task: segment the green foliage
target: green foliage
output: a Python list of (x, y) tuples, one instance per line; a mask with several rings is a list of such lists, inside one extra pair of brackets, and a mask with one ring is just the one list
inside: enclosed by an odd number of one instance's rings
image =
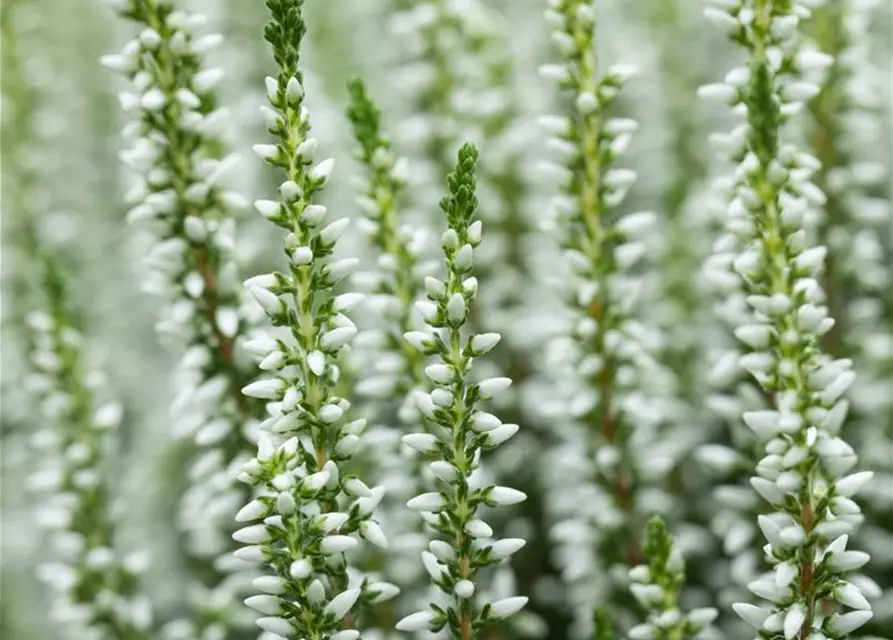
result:
[(289, 78), (296, 77), (299, 81), (303, 81), (302, 73), (299, 65), (300, 61), (300, 48), (307, 30), (302, 13), (305, 0), (266, 0), (266, 5), (272, 18), (271, 22), (267, 24), (264, 30), (264, 36), (267, 42), (272, 46), (274, 58), (279, 68), (279, 76), (280, 88), (284, 90)]
[(376, 150), (380, 148), (387, 150), (389, 146), (387, 138), (383, 136), (381, 129), (381, 113), (369, 96), (366, 86), (361, 78), (355, 77), (348, 81), (349, 105), (347, 111), (347, 115), (353, 126), (355, 139), (360, 143), (363, 163), (370, 163)]
[(472, 222), (478, 205), (476, 194), (476, 177), (475, 172), (478, 155), (476, 147), (470, 143), (466, 143), (459, 149), (455, 170), (448, 176), (447, 181), (450, 194), (442, 199), (440, 205), (441, 209), (446, 215), (449, 226), (460, 234), (461, 241), (465, 243), (465, 238), (462, 234)]
[(614, 630), (608, 612), (602, 607), (596, 607), (594, 615), (594, 622), (595, 628), (593, 640), (617, 640), (617, 636)]

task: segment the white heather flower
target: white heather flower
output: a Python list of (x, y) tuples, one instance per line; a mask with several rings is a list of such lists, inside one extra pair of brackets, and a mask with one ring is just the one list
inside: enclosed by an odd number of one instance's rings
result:
[(396, 624), (396, 630), (401, 631), (410, 632), (425, 631), (431, 628), (432, 623), (435, 618), (435, 614), (429, 611), (420, 611), (409, 615), (400, 620)]
[[(76, 633), (99, 637), (111, 634), (141, 636), (151, 619), (152, 610), (141, 588), (140, 579), (148, 562), (147, 552), (138, 549), (125, 556), (113, 550), (119, 527), (114, 512), (105, 496), (110, 494), (113, 484), (107, 473), (109, 457), (117, 451), (115, 432), (122, 419), (121, 405), (108, 398), (109, 384), (102, 372), (87, 370), (83, 338), (68, 322), (70, 304), (63, 286), (46, 286), (41, 293), (52, 314), (32, 313), (27, 321), (30, 373), (40, 376), (43, 383), (27, 391), (33, 401), (38, 422), (46, 437), (35, 443), (38, 469), (26, 485), (35, 504), (40, 505), (36, 523), (46, 529), (59, 557), (57, 563), (42, 563), (37, 570), (37, 577), (53, 587), (52, 602), (53, 622), (63, 624)], [(131, 598), (140, 608), (138, 617), (104, 607), (104, 600)], [(65, 621), (58, 611), (78, 606), (84, 614), (77, 620)], [(41, 267), (64, 282), (54, 263), (48, 260)]]
[[(122, 104), (130, 120), (122, 133), (128, 147), (120, 156), (134, 174), (135, 188), (127, 195), (132, 208), (129, 220), (150, 220), (153, 246), (146, 261), (151, 286), (146, 289), (164, 299), (156, 325), (159, 336), (181, 356), (174, 383), (181, 391), (172, 410), (175, 432), (191, 435), (196, 446), (193, 463), (210, 460), (203, 473), (190, 473), (189, 484), (180, 501), (177, 524), (185, 535), (187, 553), (196, 561), (207, 566), (234, 548), (229, 536), (238, 501), (248, 502), (248, 487), (235, 483), (227, 468), (250, 453), (253, 445), (240, 437), (241, 427), (263, 419), (263, 404), (242, 396), (241, 389), (250, 383), (255, 371), (237, 355), (236, 345), (244, 342), (257, 319), (245, 311), (235, 256), (235, 223), (233, 214), (243, 196), (227, 188), (223, 177), (232, 163), (221, 135), (226, 123), (223, 110), (217, 110), (214, 88), (223, 77), (223, 69), (205, 67), (204, 55), (221, 37), (215, 34), (199, 35), (194, 32), (203, 24), (203, 15), (171, 10), (168, 3), (139, 4), (129, 1), (114, 3), (115, 9), (141, 33), (125, 45), (119, 55), (105, 61), (132, 84)], [(228, 633), (234, 622), (213, 623), (210, 604), (198, 603), (190, 633), (199, 637), (217, 623)], [(280, 304), (266, 288), (262, 300), (273, 307)], [(135, 101), (153, 115), (145, 117), (132, 110)]]
[(490, 609), (490, 615), (496, 619), (502, 619), (512, 615), (518, 612), (528, 603), (528, 597), (509, 597), (493, 602)]
[[(445, 280), (429, 279), (426, 288), (430, 308), (423, 315), (432, 332), (442, 330), (443, 347), (435, 350), (440, 361), (426, 366), (425, 374), (430, 381), (430, 392), (416, 395), (416, 403), (430, 422), (450, 437), (441, 441), (430, 432), (405, 435), (402, 441), (413, 449), (442, 458), (432, 463), (431, 469), (447, 487), (443, 492), (425, 492), (411, 499), (406, 506), (417, 511), (446, 513), (439, 521), (449, 523), (443, 539), (432, 540), (427, 551), (422, 552), (422, 562), (435, 585), (447, 595), (464, 599), (481, 590), (477, 571), (490, 562), (506, 558), (524, 545), (523, 539), (508, 539), (493, 543), (488, 556), (471, 555), (462, 540), (490, 530), (482, 521), (474, 524), (478, 506), (483, 502), (491, 506), (515, 504), (526, 498), (523, 493), (506, 487), (475, 487), (470, 478), (481, 469), (479, 452), (485, 447), (475, 433), (495, 430), (503, 424), (495, 415), (481, 411), (476, 406), (479, 401), (511, 383), (506, 379), (496, 379), (482, 384), (488, 393), (470, 393), (475, 386), (465, 375), (472, 358), (492, 349), (499, 340), (498, 334), (465, 335), (464, 329), (479, 289), (467, 286), (467, 274), (473, 263), (473, 246), (480, 242), (481, 225), (475, 225), (476, 200), (466, 196), (474, 190), (477, 152), (473, 146), (465, 145), (459, 150), (456, 168), (448, 180), (450, 194), (440, 202), (450, 224), (441, 241), (447, 269)], [(507, 598), (495, 607), (460, 609), (454, 600), (449, 615), (460, 619), (460, 624), (474, 626), (511, 615), (522, 608), (527, 598)], [(433, 628), (441, 614), (423, 610), (399, 622), (397, 628), (403, 630)], [(429, 349), (427, 333), (412, 341), (423, 349)], [(499, 444), (496, 438), (488, 446)]]
[[(568, 122), (549, 122), (550, 148), (558, 152), (552, 161), (559, 169), (544, 176), (560, 193), (553, 201), (555, 235), (565, 262), (562, 279), (555, 281), (569, 321), (553, 342), (563, 353), (557, 356), (549, 390), (558, 421), (569, 424), (556, 431), (558, 444), (546, 502), (555, 522), (551, 524), (555, 536), (573, 524), (581, 529), (573, 539), (559, 541), (557, 557), (566, 576), (579, 634), (590, 635), (592, 611), (598, 603), (611, 609), (618, 601), (630, 601), (619, 582), (603, 579), (600, 573), (620, 572), (620, 560), (613, 557), (605, 562), (580, 539), (597, 539), (615, 549), (627, 548), (637, 554), (638, 540), (631, 540), (626, 525), (645, 514), (633, 513), (641, 483), (659, 483), (665, 473), (663, 464), (640, 474), (637, 458), (652, 447), (661, 420), (663, 395), (676, 384), (672, 372), (661, 367), (656, 356), (664, 340), (655, 327), (642, 325), (638, 319), (658, 315), (638, 304), (636, 290), (652, 290), (655, 280), (649, 263), (660, 250), (659, 214), (623, 210), (627, 194), (640, 177), (636, 171), (621, 164), (637, 125), (633, 119), (615, 116), (614, 102), (638, 71), (632, 64), (605, 65), (591, 53), (596, 46), (598, 4), (575, 1), (550, 3), (555, 16), (551, 24), (560, 67), (567, 71), (560, 88)], [(599, 504), (581, 515), (567, 489), (570, 485), (578, 498)], [(738, 101), (738, 92), (729, 85), (719, 85), (724, 102)], [(588, 450), (587, 461), (577, 451)], [(497, 491), (492, 499), (503, 500)], [(654, 386), (649, 380), (663, 380)]]
[[(344, 475), (341, 466), (359, 447), (365, 421), (347, 419), (352, 404), (338, 385), (339, 353), (359, 332), (345, 313), (362, 300), (361, 294), (335, 292), (336, 285), (358, 265), (357, 258), (329, 259), (350, 220), (344, 217), (318, 229), (326, 210), (313, 202), (332, 174), (334, 161), (329, 159), (313, 164), (319, 142), (307, 136), (310, 118), (304, 105), (304, 89), (288, 64), (267, 81), (267, 121), (277, 143), (255, 147), (259, 156), (285, 172), (277, 201), (259, 200), (255, 207), (278, 226), (289, 230), (283, 239), (290, 265), (286, 272), (247, 281), (248, 290), (274, 322), (288, 327), (294, 340), (273, 343), (266, 338), (250, 346), (263, 358), (259, 366), (273, 377), (252, 382), (242, 390), (249, 396), (275, 401), (266, 405), (269, 418), (262, 423), (256, 456), (243, 467), (241, 478), (260, 488), (261, 494), (238, 513), (245, 519), (264, 518), (262, 523), (238, 530), (233, 538), (260, 549), (247, 554), (273, 574), (255, 580), (254, 587), (270, 595), (282, 596), (280, 611), (256, 622), (262, 629), (286, 638), (317, 637), (355, 638), (348, 614), (363, 592), (342, 582), (343, 554), (357, 548), (359, 535), (379, 546), (388, 544), (381, 530), (370, 518), (384, 491), (376, 494), (358, 478)], [(298, 47), (305, 28), (298, 6), (296, 14), (280, 15), (275, 12), (267, 35), (280, 63), (287, 63), (283, 47)], [(296, 559), (274, 551), (296, 539), (315, 540), (301, 549), (305, 557)], [(274, 291), (289, 291), (289, 307)], [(269, 601), (260, 601), (266, 612), (276, 610)], [(285, 152), (291, 156), (288, 163), (279, 162)], [(313, 611), (313, 616), (295, 613)]]
[[(852, 448), (835, 436), (837, 425), (829, 431), (823, 419), (856, 380), (848, 362), (825, 360), (820, 339), (835, 323), (820, 303), (824, 296), (816, 280), (829, 250), (823, 246), (807, 246), (811, 234), (805, 214), (779, 215), (777, 202), (790, 211), (793, 201), (822, 206), (828, 201), (823, 191), (809, 180), (820, 167), (820, 162), (783, 143), (781, 114), (794, 120), (806, 102), (822, 90), (800, 67), (825, 67), (832, 61), (827, 56), (806, 54), (797, 32), (801, 21), (811, 14), (793, 5), (775, 7), (770, 16), (746, 1), (737, 13), (728, 12), (742, 27), (732, 29), (722, 10), (709, 10), (706, 15), (749, 52), (748, 74), (733, 72), (735, 89), (728, 84), (706, 85), (698, 94), (731, 105), (743, 100), (739, 114), (745, 117), (743, 144), (733, 156), (739, 163), (730, 185), (737, 196), (728, 209), (733, 267), (743, 276), (737, 288), (746, 305), (736, 315), (735, 336), (753, 350), (738, 359), (774, 409), (744, 411), (743, 420), (765, 444), (765, 455), (756, 465), (758, 476), (750, 479), (752, 487), (769, 503), (769, 515), (759, 517), (759, 525), (769, 543), (763, 555), (775, 566), (775, 572), (748, 583), (748, 589), (771, 605), (767, 608), (738, 603), (735, 610), (753, 627), (791, 639), (811, 634), (819, 622), (815, 614), (819, 599), (841, 583), (842, 574), (858, 568), (869, 560), (867, 553), (845, 550), (846, 536), (831, 543), (822, 555), (822, 533), (835, 530), (831, 520), (861, 515), (859, 506), (849, 498), (871, 477), (840, 478), (856, 461)], [(871, 616), (841, 632), (829, 626), (835, 637), (850, 632)], [(814, 565), (820, 558), (826, 573), (816, 573)], [(835, 498), (833, 491), (839, 482), (843, 491)], [(830, 497), (829, 508), (820, 506)]]

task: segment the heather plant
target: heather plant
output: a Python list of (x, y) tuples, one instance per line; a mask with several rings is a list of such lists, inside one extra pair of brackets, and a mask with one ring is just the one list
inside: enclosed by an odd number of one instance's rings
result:
[[(736, 337), (752, 349), (738, 360), (765, 392), (771, 408), (744, 413), (743, 420), (766, 445), (750, 484), (772, 509), (757, 518), (768, 545), (764, 549), (773, 569), (747, 585), (762, 604), (736, 603), (736, 612), (757, 630), (758, 637), (777, 638), (845, 637), (871, 618), (871, 604), (846, 577), (869, 562), (868, 554), (847, 549), (848, 537), (861, 523), (861, 510), (852, 497), (871, 479), (871, 472), (848, 473), (857, 463), (855, 452), (839, 435), (849, 404), (842, 397), (855, 379), (851, 361), (823, 356), (818, 339), (833, 327), (817, 278), (827, 251), (824, 246), (809, 246), (807, 228), (809, 207), (825, 205), (826, 195), (810, 180), (821, 163), (782, 138), (782, 125), (798, 116), (807, 101), (820, 91), (809, 77), (831, 62), (826, 55), (805, 50), (798, 37), (798, 23), (811, 12), (794, 2), (757, 2), (706, 10), (707, 17), (747, 50), (750, 63), (729, 73), (724, 83), (702, 87), (700, 95), (734, 106), (742, 103), (746, 124), (732, 133), (733, 156), (738, 162), (729, 217), (742, 247), (731, 264), (741, 279), (750, 313), (749, 321), (736, 329)], [(846, 608), (841, 613), (824, 604), (832, 600)]]
[(875, 0), (265, 0), (10, 0), (2, 6), (2, 442), (2, 637), (102, 640), (513, 640), (873, 640), (891, 636), (893, 523), (891, 229), (890, 8)]
[[(603, 599), (627, 607), (624, 566), (638, 565), (642, 553), (636, 535), (643, 505), (636, 494), (647, 484), (658, 486), (669, 463), (647, 455), (651, 468), (642, 467), (632, 452), (649, 450), (660, 426), (660, 398), (653, 395), (657, 380), (666, 385), (667, 375), (652, 354), (661, 342), (659, 334), (636, 319), (635, 301), (643, 278), (643, 263), (649, 252), (649, 239), (658, 215), (648, 211), (624, 213), (621, 206), (637, 175), (633, 170), (616, 166), (637, 127), (635, 120), (607, 115), (622, 88), (637, 71), (631, 65), (616, 65), (600, 71), (595, 53), (596, 17), (592, 4), (571, 1), (553, 2), (546, 16), (553, 28), (552, 40), (563, 61), (543, 66), (539, 72), (570, 94), (568, 114), (544, 116), (539, 121), (551, 135), (547, 145), (560, 161), (543, 166), (562, 188), (552, 204), (553, 218), (569, 275), (561, 282), (561, 296), (571, 312), (566, 332), (551, 345), (555, 358), (573, 365), (560, 370), (561, 417), (579, 428), (568, 432), (557, 456), (579, 473), (574, 492), (555, 499), (556, 507), (565, 502), (565, 513), (558, 513), (554, 535), (561, 544), (567, 578), (577, 584), (581, 620), (587, 621), (594, 600)], [(557, 478), (557, 492), (564, 493), (563, 478)], [(607, 571), (607, 580), (600, 578), (599, 572)]]
[(124, 555), (117, 540), (120, 517), (111, 488), (111, 475), (115, 470), (116, 432), (122, 418), (122, 406), (108, 396), (109, 381), (101, 371), (86, 368), (83, 336), (74, 328), (59, 267), (51, 257), (43, 255), (46, 309), (32, 311), (26, 320), (32, 336), (28, 385), (42, 416), (43, 426), (30, 437), (42, 463), (28, 479), (31, 490), (42, 506), (36, 518), (46, 531), (55, 556), (37, 568), (37, 576), (59, 594), (52, 605), (53, 622), (62, 627), (70, 625), (78, 631), (67, 630), (68, 635), (80, 637), (111, 637), (137, 640), (150, 637), (152, 620), (151, 603), (140, 588), (139, 577), (148, 567), (146, 551), (133, 550)]
[(397, 623), (398, 631), (440, 630), (447, 625), (453, 637), (468, 639), (481, 637), (486, 627), (517, 612), (528, 602), (526, 597), (513, 596), (476, 606), (474, 595), (487, 593), (478, 576), (481, 569), (506, 559), (524, 545), (524, 540), (512, 538), (493, 540), (493, 529), (477, 515), (482, 506), (496, 507), (517, 504), (527, 497), (521, 492), (505, 486), (480, 485), (480, 474), (475, 478), (483, 450), (497, 447), (517, 433), (519, 425), (502, 423), (495, 415), (477, 409), (477, 402), (491, 398), (512, 384), (509, 378), (489, 378), (474, 384), (470, 375), (474, 358), (487, 354), (500, 342), (499, 333), (473, 333), (464, 337), (462, 333), (478, 290), (478, 280), (470, 275), (474, 262), (474, 248), (481, 243), (482, 223), (474, 218), (478, 204), (475, 192), (477, 149), (468, 143), (459, 150), (455, 171), (448, 177), (449, 195), (440, 202), (449, 226), (441, 238), (447, 270), (447, 280), (426, 279), (427, 301), (418, 303), (428, 331), (408, 332), (404, 338), (424, 355), (437, 356), (438, 362), (424, 368), (431, 385), (430, 392), (419, 392), (415, 399), (429, 430), (404, 436), (403, 441), (410, 447), (434, 459), (430, 470), (438, 481), (439, 490), (422, 493), (411, 499), (406, 506), (423, 514), (427, 523), (440, 534), (422, 553), (422, 561), (436, 587), (455, 600), (449, 604), (431, 603), (428, 609), (411, 614)]
[(122, 108), (132, 119), (122, 133), (130, 146), (120, 154), (123, 162), (138, 175), (125, 197), (132, 207), (127, 214), (128, 222), (147, 224), (157, 241), (146, 258), (148, 276), (142, 283), (143, 289), (166, 300), (155, 327), (160, 337), (180, 352), (176, 394), (171, 409), (178, 437), (191, 439), (195, 446), (187, 476), (189, 485), (182, 497), (178, 523), (186, 537), (187, 551), (200, 567), (192, 593), (199, 615), (178, 622), (166, 630), (173, 638), (199, 633), (222, 634), (226, 628), (244, 624), (244, 612), (237, 607), (238, 579), (228, 553), (231, 549), (232, 514), (247, 494), (233, 480), (233, 470), (248, 460), (249, 450), (244, 431), (262, 416), (262, 406), (239, 391), (251, 379), (239, 350), (259, 314), (244, 303), (234, 256), (235, 220), (232, 211), (242, 206), (243, 196), (224, 187), (235, 158), (225, 155), (220, 132), (227, 119), (226, 110), (218, 105), (215, 90), (223, 75), (221, 68), (204, 68), (203, 56), (221, 43), (220, 34), (195, 35), (206, 18), (177, 9), (170, 3), (133, 0), (113, 4), (122, 17), (136, 24), (140, 31), (118, 54), (103, 56), (102, 64), (127, 76), (132, 88), (119, 94)]

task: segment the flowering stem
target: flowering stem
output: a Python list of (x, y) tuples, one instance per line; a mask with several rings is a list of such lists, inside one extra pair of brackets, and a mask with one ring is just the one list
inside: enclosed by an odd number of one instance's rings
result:
[(470, 376), (473, 359), (491, 351), (501, 337), (497, 334), (474, 334), (463, 337), (478, 290), (477, 279), (470, 276), (475, 248), (481, 243), (481, 222), (475, 219), (477, 207), (475, 167), (478, 155), (473, 145), (467, 144), (460, 149), (455, 171), (448, 176), (449, 195), (440, 201), (449, 226), (441, 239), (447, 270), (446, 282), (429, 277), (426, 282), (428, 300), (417, 303), (429, 331), (408, 332), (405, 339), (425, 355), (438, 356), (438, 363), (427, 366), (424, 372), (434, 386), (430, 393), (417, 393), (416, 404), (426, 419), (426, 432), (404, 435), (403, 443), (434, 460), (430, 463), (440, 490), (419, 494), (406, 504), (409, 508), (423, 512), (426, 521), (440, 533), (443, 539), (433, 539), (421, 557), (433, 583), (454, 602), (445, 610), (433, 601), (427, 609), (408, 615), (396, 624), (399, 631), (438, 631), (448, 625), (453, 638), (475, 640), (496, 621), (519, 611), (528, 602), (526, 597), (510, 597), (475, 608), (474, 596), (482, 591), (478, 569), (502, 561), (525, 545), (522, 539), (491, 541), (492, 529), (477, 517), (479, 507), (515, 504), (527, 498), (523, 493), (506, 487), (474, 487), (470, 479), (478, 467), (483, 450), (494, 448), (517, 433), (518, 425), (504, 424), (494, 415), (480, 411), (476, 405), (509, 387), (511, 380), (496, 377), (472, 385)]
[[(734, 40), (745, 46), (752, 56), (748, 67), (731, 71), (724, 84), (703, 86), (700, 95), (734, 105), (744, 102), (747, 119), (745, 135), (734, 138), (736, 160), (740, 162), (735, 178), (735, 196), (727, 212), (745, 249), (732, 260), (751, 310), (747, 323), (736, 329), (735, 336), (755, 350), (738, 359), (773, 400), (772, 410), (744, 412), (744, 422), (765, 442), (765, 457), (758, 464), (751, 485), (773, 508), (772, 514), (759, 516), (758, 523), (769, 543), (766, 554), (774, 565), (774, 574), (749, 583), (752, 592), (771, 603), (771, 609), (738, 603), (735, 611), (756, 628), (778, 626), (766, 636), (808, 639), (819, 633), (839, 639), (871, 619), (870, 605), (857, 589), (843, 579), (843, 574), (868, 562), (867, 554), (845, 551), (848, 535), (861, 520), (860, 508), (851, 498), (871, 476), (869, 472), (840, 477), (857, 462), (852, 448), (837, 436), (849, 407), (842, 397), (856, 378), (849, 361), (828, 359), (820, 352), (820, 338), (835, 324), (826, 307), (818, 305), (823, 295), (817, 281), (827, 249), (808, 246), (804, 218), (810, 207), (825, 205), (826, 197), (810, 179), (820, 166), (815, 158), (781, 142), (781, 124), (804, 108), (803, 102), (817, 95), (819, 86), (800, 79), (828, 62), (827, 57), (800, 52), (796, 33), (800, 18), (790, 0), (755, 0), (746, 6), (705, 12)], [(829, 597), (858, 610), (829, 616), (819, 601)]]

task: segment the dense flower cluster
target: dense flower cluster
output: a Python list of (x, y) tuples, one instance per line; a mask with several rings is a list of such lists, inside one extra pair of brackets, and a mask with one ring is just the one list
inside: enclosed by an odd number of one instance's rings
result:
[(345, 217), (323, 225), (328, 210), (313, 199), (328, 181), (335, 163), (331, 158), (316, 162), (317, 140), (311, 136), (299, 61), (299, 46), (306, 30), (299, 1), (267, 0), (272, 19), (264, 32), (279, 67), (278, 77), (267, 77), (267, 126), (277, 143), (255, 145), (256, 154), (285, 173), (278, 201), (258, 200), (254, 206), (262, 216), (285, 231), (284, 246), (288, 270), (255, 276), (245, 282), (248, 291), (263, 308), (274, 327), (287, 329), (281, 338), (257, 338), (246, 347), (260, 359), (260, 369), (270, 374), (244, 387), (244, 395), (268, 401), (269, 417), (262, 423), (257, 456), (244, 465), (238, 478), (256, 489), (257, 496), (240, 510), (235, 518), (246, 525), (232, 535), (245, 546), (235, 553), (238, 558), (263, 565), (269, 572), (253, 581), (262, 594), (248, 598), (246, 604), (264, 615), (256, 623), (267, 632), (286, 638), (324, 637), (342, 640), (359, 638), (351, 610), (363, 604), (383, 601), (397, 594), (397, 587), (388, 583), (370, 583), (351, 574), (346, 554), (358, 545), (358, 536), (377, 546), (387, 547), (387, 539), (371, 514), (385, 493), (382, 488), (372, 489), (343, 468), (358, 447), (366, 420), (349, 420), (350, 401), (338, 393), (338, 355), (357, 333), (357, 328), (345, 313), (361, 301), (363, 296), (353, 293), (334, 294), (335, 286), (357, 266), (356, 258), (329, 259), (350, 220)]
[[(772, 408), (744, 413), (744, 421), (766, 445), (750, 484), (773, 509), (758, 520), (768, 544), (764, 550), (774, 569), (747, 586), (765, 605), (736, 604), (736, 612), (756, 629), (758, 638), (842, 638), (871, 619), (871, 606), (858, 588), (846, 580), (847, 574), (865, 565), (870, 558), (863, 552), (847, 550), (848, 537), (862, 521), (861, 508), (851, 499), (871, 477), (870, 471), (847, 474), (857, 462), (854, 450), (838, 436), (849, 407), (843, 396), (855, 379), (851, 361), (823, 356), (818, 339), (833, 327), (817, 278), (826, 254), (825, 246), (809, 247), (805, 220), (809, 208), (825, 204), (825, 194), (810, 180), (819, 166), (818, 160), (781, 140), (782, 124), (802, 111), (805, 102), (820, 92), (808, 75), (830, 64), (828, 56), (803, 49), (797, 36), (798, 22), (811, 14), (807, 7), (786, 1), (730, 3), (706, 11), (707, 17), (750, 52), (749, 66), (732, 70), (723, 83), (701, 87), (700, 95), (740, 108), (747, 121), (729, 135), (729, 155), (738, 162), (729, 218), (742, 249), (732, 258), (732, 268), (741, 276), (750, 318), (736, 329), (736, 337), (751, 349), (737, 361), (763, 387)], [(853, 610), (838, 613), (822, 604), (827, 598)]]
[(648, 525), (644, 551), (649, 565), (638, 565), (630, 570), (631, 590), (636, 599), (648, 612), (647, 621), (631, 628), (628, 634), (629, 640), (646, 640), (697, 637), (716, 619), (718, 612), (715, 608), (698, 608), (686, 614), (681, 611), (679, 600), (685, 577), (685, 564), (680, 550), (674, 543), (662, 519), (654, 516)]
[[(559, 285), (570, 315), (566, 334), (551, 343), (551, 358), (563, 366), (559, 372), (561, 405), (557, 418), (576, 423), (581, 428), (567, 433), (565, 443), (558, 452), (557, 494), (554, 506), (560, 521), (553, 531), (566, 580), (575, 585), (574, 604), (586, 624), (595, 601), (625, 590), (625, 566), (636, 564), (641, 559), (635, 533), (641, 523), (636, 522), (641, 505), (635, 494), (643, 485), (655, 481), (672, 466), (672, 457), (651, 454), (661, 420), (660, 399), (651, 392), (673, 384), (652, 354), (662, 345), (659, 333), (636, 319), (636, 299), (640, 290), (642, 263), (647, 259), (657, 214), (645, 211), (623, 214), (619, 209), (637, 176), (635, 171), (614, 166), (628, 146), (637, 127), (636, 121), (606, 115), (623, 87), (637, 71), (630, 65), (611, 66), (600, 77), (595, 55), (595, 14), (591, 4), (574, 0), (551, 2), (546, 16), (553, 29), (551, 38), (563, 61), (541, 67), (541, 75), (555, 82), (573, 96), (571, 114), (544, 116), (539, 120), (551, 137), (546, 145), (558, 158), (541, 169), (562, 186), (562, 193), (553, 200), (551, 225), (557, 229), (569, 275)], [(567, 492), (567, 471), (574, 473), (575, 488)], [(610, 578), (600, 581), (597, 566), (604, 564)], [(662, 502), (659, 493), (652, 504)]]
[(396, 624), (399, 631), (439, 630), (447, 626), (454, 637), (469, 640), (480, 637), (486, 627), (519, 611), (528, 602), (526, 597), (509, 597), (475, 606), (486, 591), (478, 576), (482, 568), (501, 562), (523, 547), (525, 540), (513, 538), (494, 540), (492, 528), (477, 515), (482, 506), (497, 507), (519, 503), (527, 497), (521, 492), (504, 486), (480, 485), (481, 452), (497, 447), (517, 433), (517, 424), (504, 424), (495, 415), (477, 409), (478, 402), (489, 399), (511, 386), (509, 378), (489, 378), (474, 384), (470, 373), (474, 359), (491, 351), (501, 339), (498, 333), (480, 333), (462, 337), (478, 287), (478, 280), (470, 275), (474, 264), (474, 248), (481, 244), (482, 222), (475, 219), (477, 207), (475, 168), (478, 150), (466, 144), (459, 151), (455, 172), (448, 177), (450, 194), (440, 204), (450, 226), (441, 239), (447, 270), (446, 281), (430, 277), (426, 279), (427, 300), (417, 303), (428, 330), (408, 332), (405, 339), (425, 356), (437, 356), (438, 362), (425, 367), (425, 374), (433, 385), (429, 393), (419, 392), (415, 399), (428, 427), (426, 431), (403, 436), (403, 443), (434, 460), (429, 467), (440, 489), (415, 496), (406, 505), (422, 513), (427, 523), (440, 534), (422, 553), (422, 561), (434, 584), (450, 598), (443, 603), (433, 601), (426, 610), (411, 614)]
[(30, 437), (41, 461), (28, 482), (41, 506), (35, 518), (46, 531), (56, 559), (38, 567), (38, 577), (59, 594), (50, 611), (55, 624), (75, 628), (79, 638), (118, 638), (132, 640), (147, 638), (152, 621), (151, 603), (139, 587), (139, 577), (148, 567), (148, 555), (139, 549), (123, 555), (115, 543), (119, 521), (109, 489), (116, 459), (114, 434), (122, 419), (122, 406), (108, 397), (108, 381), (101, 371), (87, 371), (81, 334), (72, 326), (59, 267), (47, 258), (44, 279), (48, 310), (31, 312), (27, 320), (34, 340), (30, 360), (32, 371), (26, 382), (33, 394), (44, 425)]
[[(178, 436), (191, 438), (198, 447), (189, 469), (190, 486), (181, 500), (179, 523), (187, 538), (192, 555), (216, 564), (195, 591), (204, 612), (197, 628), (218, 628), (218, 632), (236, 622), (231, 615), (240, 578), (225, 576), (238, 568), (226, 560), (231, 547), (232, 513), (244, 499), (245, 492), (233, 481), (234, 471), (248, 458), (248, 444), (243, 431), (246, 423), (263, 415), (259, 404), (243, 397), (239, 391), (249, 379), (250, 364), (237, 351), (259, 316), (257, 309), (244, 304), (233, 254), (236, 229), (232, 211), (243, 206), (243, 196), (224, 187), (236, 157), (220, 157), (222, 130), (227, 120), (227, 110), (217, 105), (216, 88), (223, 76), (222, 68), (203, 68), (203, 56), (221, 43), (220, 34), (198, 36), (194, 33), (206, 22), (204, 16), (178, 10), (169, 2), (125, 0), (113, 4), (121, 15), (142, 29), (118, 54), (104, 56), (102, 64), (127, 76), (132, 87), (119, 95), (121, 106), (131, 118), (123, 133), (130, 146), (120, 154), (123, 162), (136, 173), (135, 183), (128, 193), (128, 221), (146, 223), (158, 239), (146, 260), (149, 276), (143, 283), (143, 289), (166, 300), (156, 327), (161, 337), (183, 350), (177, 376), (178, 392), (171, 408)], [(171, 630), (174, 638), (189, 634), (194, 623), (181, 622)]]

